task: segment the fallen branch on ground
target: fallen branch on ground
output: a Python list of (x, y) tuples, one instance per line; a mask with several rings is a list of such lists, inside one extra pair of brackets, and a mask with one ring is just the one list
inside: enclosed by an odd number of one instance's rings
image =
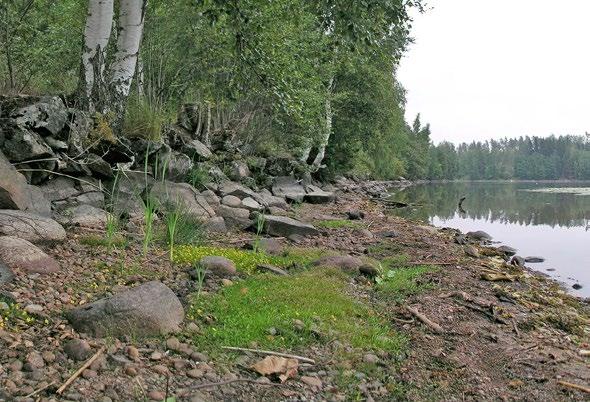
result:
[(462, 301), (455, 300), (456, 303), (460, 305), (483, 314), (493, 321), (494, 321), (507, 325), (507, 324), (506, 320), (479, 307), (466, 303), (460, 302)]
[(458, 262), (457, 261), (453, 262), (422, 262), (418, 261), (416, 262), (411, 262), (407, 264), (410, 265), (432, 265), (449, 266), (458, 264)]
[(577, 384), (571, 383), (564, 381), (558, 380), (557, 383), (563, 386), (581, 391), (585, 392), (586, 393), (590, 393), (590, 388), (588, 387), (582, 386)]
[(233, 347), (223, 347), (223, 349), (229, 350), (249, 352), (277, 356), (296, 359), (300, 361), (312, 364), (315, 364), (315, 361), (312, 359), (296, 355), (287, 354), (278, 352), (263, 350), (245, 348)]
[(26, 398), (30, 398), (36, 395), (52, 386), (56, 384), (56, 381), (53, 381), (43, 387), (40, 388), (29, 394), (24, 397)]
[(62, 394), (65, 389), (87, 368), (107, 349), (103, 346), (89, 359), (70, 377), (68, 379), (56, 392), (58, 394)]
[(409, 306), (406, 306), (406, 310), (416, 317), (417, 318), (423, 323), (429, 327), (434, 331), (438, 333), (444, 333), (445, 331), (440, 325), (432, 321), (426, 317), (426, 316), (415, 309)]

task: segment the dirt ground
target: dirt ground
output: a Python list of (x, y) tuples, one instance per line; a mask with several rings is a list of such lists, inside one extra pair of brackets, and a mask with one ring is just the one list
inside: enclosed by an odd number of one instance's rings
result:
[[(569, 295), (552, 280), (528, 270), (505, 266), (499, 259), (470, 257), (454, 240), (455, 232), (419, 225), (387, 213), (382, 205), (356, 195), (344, 194), (334, 205), (301, 205), (296, 211), (297, 217), (308, 222), (344, 217), (347, 210), (361, 210), (366, 214), (362, 221), (373, 237), (369, 238), (352, 228), (325, 229), (320, 237), (302, 240), (297, 246), (319, 247), (354, 255), (367, 255), (376, 259), (406, 253), (411, 263), (432, 266), (434, 270), (420, 277), (421, 290), (401, 300), (383, 300), (368, 281), (351, 281), (351, 290), (359, 300), (386, 315), (397, 330), (410, 339), (406, 356), (382, 356), (377, 370), (362, 374), (353, 360), (348, 367), (334, 367), (333, 345), (322, 343), (297, 353), (316, 358), (317, 365), (301, 365), (299, 377), (279, 386), (271, 384), (246, 368), (260, 356), (245, 354), (237, 364), (228, 364), (222, 356), (170, 354), (164, 340), (87, 340), (94, 352), (104, 345), (107, 351), (59, 398), (54, 392), (81, 364), (66, 357), (62, 351), (65, 341), (79, 337), (61, 316), (64, 309), (151, 279), (159, 279), (171, 287), (183, 302), (195, 289), (188, 272), (171, 266), (162, 252), (147, 260), (140, 260), (138, 247), (105, 255), (104, 251), (78, 244), (77, 234), (70, 234), (67, 243), (46, 250), (62, 264), (61, 272), (42, 277), (17, 275), (17, 279), (1, 291), (23, 306), (34, 304), (43, 307), (33, 324), (24, 317), (14, 327), (0, 329), (0, 400), (42, 401), (73, 400), (87, 401), (162, 400), (167, 388), (179, 401), (238, 400), (252, 401), (393, 400), (456, 400), (557, 401), (590, 399), (590, 359), (583, 351), (590, 348), (588, 303)], [(235, 233), (215, 240), (220, 244), (240, 245), (239, 239), (252, 236), (242, 233)], [(41, 354), (44, 362), (42, 367), (30, 368), (33, 354)], [(206, 291), (212, 292), (221, 286), (218, 280), (206, 281)], [(340, 375), (344, 371), (357, 378), (349, 384), (342, 384)], [(304, 380), (302, 376), (320, 379), (320, 384)], [(495, 274), (511, 280), (491, 281)]]

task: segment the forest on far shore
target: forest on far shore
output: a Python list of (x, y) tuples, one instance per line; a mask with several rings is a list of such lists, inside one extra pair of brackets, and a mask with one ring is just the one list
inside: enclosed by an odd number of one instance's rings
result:
[(430, 179), (509, 180), (590, 180), (590, 134), (583, 136), (570, 135), (557, 137), (553, 135), (545, 138), (524, 136), (514, 139), (505, 139), (480, 142), (465, 143), (455, 146), (448, 142), (443, 142), (430, 148), (428, 171), (425, 175)]

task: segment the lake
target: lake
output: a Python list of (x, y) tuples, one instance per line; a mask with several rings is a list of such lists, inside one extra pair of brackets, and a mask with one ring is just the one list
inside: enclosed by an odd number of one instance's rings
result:
[[(590, 297), (590, 183), (470, 182), (453, 183), (421, 184), (402, 189), (392, 189), (392, 199), (413, 205), (409, 207), (394, 210), (395, 214), (414, 220), (426, 222), (436, 226), (457, 228), (464, 232), (482, 230), (490, 234), (499, 245), (504, 244), (516, 248), (520, 256), (540, 256), (545, 258), (545, 262), (535, 264), (527, 263), (528, 267), (549, 275), (563, 283), (573, 294)], [(462, 205), (463, 211), (458, 208), (460, 197), (466, 197)], [(571, 286), (575, 284), (583, 285), (581, 289), (575, 290)]]

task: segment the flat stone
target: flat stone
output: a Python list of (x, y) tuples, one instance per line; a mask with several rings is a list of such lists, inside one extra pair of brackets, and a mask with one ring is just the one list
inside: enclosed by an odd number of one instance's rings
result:
[(225, 219), (221, 216), (215, 216), (211, 218), (204, 222), (204, 227), (206, 231), (214, 233), (227, 233), (228, 229), (225, 223)]
[(93, 228), (99, 228), (101, 229), (105, 227), (107, 222), (107, 213), (102, 209), (89, 205), (84, 204), (71, 207), (61, 212), (57, 218), (60, 223), (66, 226), (75, 226)]
[(232, 276), (236, 275), (237, 271), (234, 262), (224, 257), (218, 256), (205, 256), (199, 261), (199, 265), (205, 269), (210, 271), (215, 274), (219, 276)]
[(272, 265), (268, 264), (260, 264), (256, 267), (258, 271), (266, 273), (271, 273), (277, 275), (284, 276), (288, 276), (289, 274), (285, 271), (282, 269)]
[(35, 243), (62, 241), (66, 239), (66, 233), (64, 229), (59, 223), (52, 219), (27, 212), (12, 210), (0, 210), (0, 235), (7, 236), (14, 236)]
[(48, 273), (59, 271), (59, 265), (56, 260), (46, 254), (40, 249), (26, 240), (15, 237), (7, 236), (0, 236), (0, 259), (12, 270), (20, 269), (28, 273), (39, 273), (43, 274)]
[(473, 231), (465, 234), (465, 236), (471, 239), (478, 241), (491, 241), (492, 237), (487, 233), (483, 231)]
[(282, 244), (279, 240), (272, 238), (262, 238), (253, 240), (248, 243), (247, 246), (248, 249), (256, 249), (264, 252), (271, 255), (280, 255), (284, 252), (284, 248)]
[(162, 205), (168, 203), (175, 205), (181, 205), (185, 213), (189, 213), (194, 216), (206, 219), (214, 216), (215, 212), (200, 193), (193, 187), (186, 183), (175, 183), (168, 181), (163, 182), (159, 181), (152, 188), (150, 194)]
[(319, 234), (319, 232), (313, 225), (301, 222), (291, 218), (282, 216), (265, 215), (263, 216), (264, 224), (264, 232), (270, 235), (277, 236), (288, 237), (291, 235), (295, 234), (303, 236), (314, 236)]
[(221, 203), (224, 205), (234, 208), (239, 208), (241, 205), (242, 201), (238, 197), (231, 195), (227, 195), (222, 198)]
[(304, 197), (303, 201), (313, 204), (322, 204), (329, 203), (335, 200), (335, 194), (331, 192), (327, 192), (316, 186), (308, 185), (306, 188), (306, 193)]
[(286, 198), (288, 200), (296, 202), (303, 202), (306, 192), (304, 188), (297, 180), (290, 176), (276, 177), (273, 185), (272, 190), (273, 195)]
[(51, 212), (51, 206), (49, 201), (44, 197), (43, 193), (39, 188), (29, 185), (24, 176), (15, 169), (1, 151), (0, 153), (0, 209), (15, 209), (33, 213), (44, 216), (49, 216)]
[(217, 209), (218, 214), (224, 218), (226, 226), (230, 228), (245, 229), (252, 225), (252, 221), (250, 218), (250, 211), (246, 209), (242, 208), (233, 208), (226, 205), (222, 205)]
[(247, 209), (251, 211), (258, 211), (262, 209), (262, 205), (251, 197), (245, 197), (241, 202), (241, 207)]
[(516, 254), (517, 252), (517, 250), (509, 246), (504, 245), (497, 248), (498, 251), (507, 256), (512, 256)]
[(111, 336), (115, 337), (123, 335), (154, 336), (178, 331), (184, 317), (184, 310), (176, 295), (163, 283), (156, 281), (152, 281), (122, 292), (115, 295), (68, 311), (66, 317), (77, 331), (89, 333), (98, 337)]
[(525, 258), (525, 262), (530, 263), (541, 263), (545, 261), (546, 260), (542, 257), (534, 256), (528, 256), (526, 257)]

